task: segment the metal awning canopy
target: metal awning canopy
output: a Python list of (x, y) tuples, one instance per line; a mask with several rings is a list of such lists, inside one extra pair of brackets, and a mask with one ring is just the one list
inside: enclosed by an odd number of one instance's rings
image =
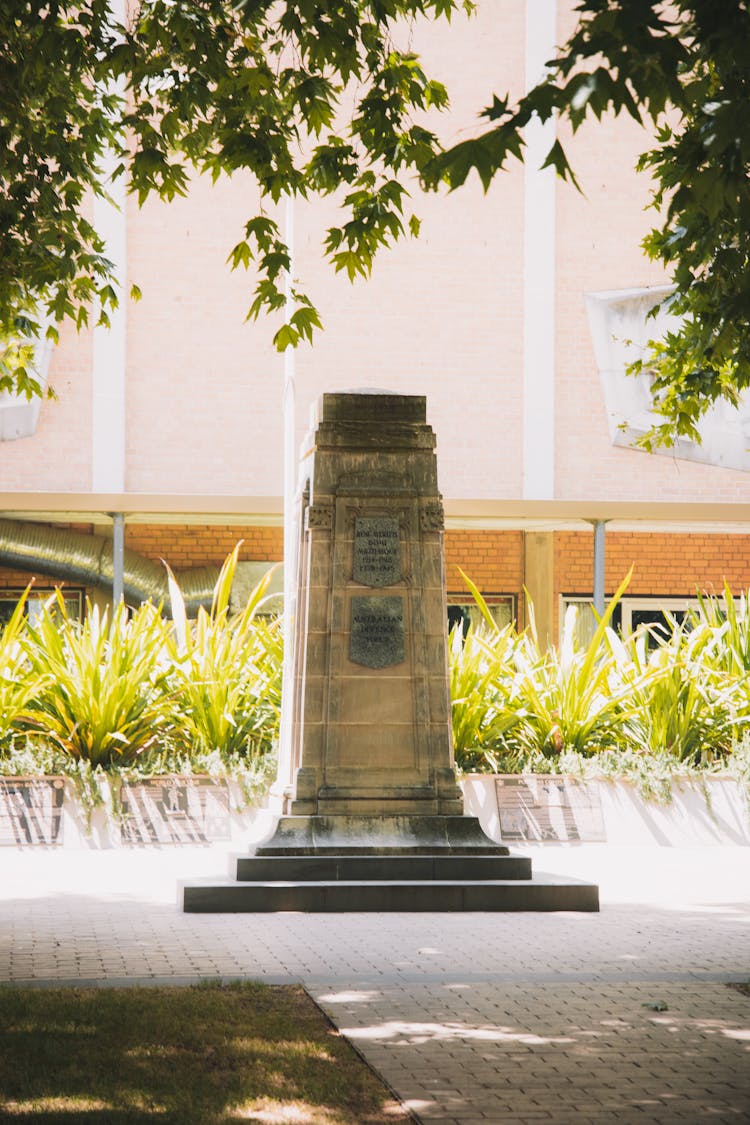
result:
[[(605, 521), (608, 532), (638, 532), (732, 534), (750, 534), (750, 501), (721, 503), (660, 501), (445, 499), (446, 527), (450, 530), (592, 531), (595, 522)], [(47, 523), (85, 523), (110, 525), (114, 513), (121, 513), (127, 523), (178, 524), (227, 524), (239, 526), (283, 526), (283, 498), (234, 495), (131, 493), (14, 492), (0, 494), (1, 517)]]

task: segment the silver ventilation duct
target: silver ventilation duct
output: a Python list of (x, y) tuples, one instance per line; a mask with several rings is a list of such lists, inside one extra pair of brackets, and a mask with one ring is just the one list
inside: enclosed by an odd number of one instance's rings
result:
[[(20, 521), (0, 519), (0, 566), (38, 573), (54, 578), (81, 584), (98, 586), (111, 591), (114, 573), (113, 542), (104, 536), (94, 535)], [(151, 599), (155, 604), (162, 603), (167, 613), (170, 608), (166, 568), (162, 565), (126, 549), (124, 553), (124, 597), (127, 604), (136, 605)], [(200, 606), (210, 607), (219, 571), (219, 567), (201, 567), (175, 574), (189, 614), (194, 615)]]

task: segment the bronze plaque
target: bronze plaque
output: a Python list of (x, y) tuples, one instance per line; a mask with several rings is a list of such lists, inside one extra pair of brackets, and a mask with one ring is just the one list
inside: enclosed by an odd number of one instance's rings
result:
[(496, 792), (501, 835), (503, 841), (521, 841), (539, 843), (554, 843), (575, 841), (596, 842), (607, 841), (602, 810), (598, 791), (586, 782), (563, 775), (528, 775), (496, 778)]
[(399, 596), (389, 597), (368, 596), (364, 597), (353, 597), (351, 603), (350, 660), (354, 663), (373, 668), (380, 668), (400, 663), (405, 659), (404, 616), (403, 598)]
[(60, 845), (62, 841), (62, 810), (64, 794), (64, 784), (62, 778), (25, 778), (1, 777), (0, 782), (0, 845), (18, 846), (31, 845)]
[(389, 586), (399, 581), (402, 576), (401, 561), (401, 548), (399, 519), (385, 516), (356, 517), (354, 531), (353, 570), (353, 580), (364, 585), (375, 587)]
[(227, 785), (203, 778), (164, 777), (135, 783), (123, 784), (120, 790), (120, 803), (122, 811), (121, 838), (125, 844), (194, 844), (216, 839), (228, 839), (230, 835), (229, 810), (229, 794)]

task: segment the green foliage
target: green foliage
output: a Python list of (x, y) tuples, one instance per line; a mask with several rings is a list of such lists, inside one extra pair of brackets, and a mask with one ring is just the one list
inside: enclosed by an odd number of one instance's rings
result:
[(632, 709), (627, 718), (627, 739), (630, 746), (652, 755), (667, 754), (692, 765), (704, 765), (727, 754), (732, 744), (735, 726), (732, 703), (734, 695), (732, 682), (720, 675), (715, 656), (716, 634), (706, 622), (698, 622), (690, 629), (672, 620), (670, 637), (649, 650), (647, 630), (637, 633), (624, 643), (630, 662), (621, 667), (624, 683), (632, 692)]
[(484, 761), (494, 768), (497, 764), (494, 754), (498, 745), (507, 740), (509, 733), (522, 722), (524, 715), (522, 706), (514, 701), (512, 669), (518, 640), (511, 624), (501, 630), (484, 625), (478, 628), (470, 627), (464, 637), (460, 624), (451, 632), (449, 669), (454, 749), (457, 762), (466, 770), (477, 768)]
[(271, 570), (252, 592), (242, 613), (232, 617), (229, 612), (229, 597), (238, 557), (239, 545), (225, 562), (218, 581), (210, 614), (201, 608), (194, 623), (188, 622), (182, 597), (174, 578), (170, 573), (170, 593), (175, 629), (169, 645), (175, 700), (175, 738), (189, 753), (194, 748), (201, 752), (220, 751), (226, 755), (267, 753), (277, 740), (281, 706), (281, 683), (283, 663), (283, 635), (280, 618), (269, 619), (258, 615), (271, 575)]
[(566, 615), (560, 647), (541, 653), (533, 626), (519, 647), (515, 681), (517, 693), (524, 705), (524, 720), (513, 733), (519, 752), (539, 751), (546, 758), (557, 757), (564, 749), (586, 754), (622, 745), (622, 721), (627, 708), (628, 690), (614, 675), (611, 663), (600, 658), (608, 640), (607, 625), (614, 603), (602, 619), (593, 638), (583, 647), (576, 639), (576, 607), (570, 607)]
[[(750, 93), (750, 8), (736, 0), (712, 4), (698, 0), (606, 2), (579, 0), (576, 30), (549, 63), (547, 77), (515, 103), (497, 96), (482, 115), (491, 127), (439, 155), (423, 171), (425, 181), (433, 186), (443, 180), (456, 189), (474, 169), (486, 188), (510, 158), (523, 159), (523, 130), (532, 119), (566, 118), (575, 132), (588, 117), (625, 113), (647, 125), (655, 139), (637, 165), (654, 178), (653, 204), (660, 223), (643, 242), (647, 254), (670, 270), (675, 288), (668, 305), (682, 323), (664, 342), (651, 342), (644, 358), (633, 365), (632, 372), (650, 372), (654, 409), (662, 420), (640, 442), (647, 448), (672, 444), (679, 435), (699, 440), (698, 421), (719, 398), (736, 404), (738, 394), (750, 385), (750, 118), (746, 111)], [(564, 178), (576, 181), (560, 142), (556, 140), (545, 162)]]
[(240, 545), (225, 562), (216, 586), (211, 613), (201, 609), (195, 622), (188, 621), (181, 592), (170, 574), (170, 593), (175, 621), (165, 621), (159, 608), (147, 603), (131, 613), (121, 602), (112, 614), (89, 604), (83, 623), (71, 618), (61, 594), (51, 598), (33, 624), (24, 619), (25, 594), (0, 636), (0, 747), (3, 751), (3, 772), (15, 767), (23, 772), (78, 772), (82, 769), (127, 769), (149, 775), (155, 772), (195, 772), (239, 776), (248, 793), (266, 783), (273, 758), (280, 718), (283, 639), (280, 618), (259, 615), (270, 574), (253, 590), (243, 611), (234, 616), (229, 613), (229, 597)]
[[(531, 628), (519, 636), (511, 626), (493, 632), (488, 627), (476, 634), (470, 629), (462, 647), (459, 633), (453, 633), (450, 667), (453, 704), (454, 741), (457, 762), (462, 769), (476, 768), (482, 762), (491, 769), (515, 770), (532, 759), (555, 759), (566, 750), (586, 754), (622, 744), (622, 722), (627, 709), (628, 689), (614, 676), (611, 662), (602, 659), (610, 634), (609, 619), (629, 579), (629, 575), (600, 621), (593, 638), (585, 646), (576, 641), (576, 607), (567, 612), (560, 649), (541, 651), (530, 606)], [(468, 583), (488, 623), (492, 619), (477, 590)]]
[(96, 766), (129, 762), (167, 734), (172, 725), (168, 673), (162, 660), (169, 630), (158, 609), (148, 602), (130, 616), (122, 601), (111, 615), (88, 603), (85, 621), (81, 623), (71, 618), (60, 593), (44, 607), (36, 622), (27, 627), (28, 641), (26, 648), (33, 675), (44, 678), (44, 685), (29, 707), (29, 713), (21, 725), (23, 729), (41, 733), (67, 754)]
[(713, 631), (716, 640), (715, 649), (715, 659), (721, 671), (747, 683), (750, 672), (750, 601), (746, 592), (740, 595), (738, 606), (733, 597), (729, 586), (725, 584), (723, 599), (699, 597), (699, 621), (708, 625)]
[[(623, 639), (609, 625), (614, 607), (628, 585), (628, 575), (600, 620), (593, 637), (583, 644), (575, 635), (576, 608), (568, 609), (559, 646), (543, 652), (539, 647), (531, 605), (529, 629), (519, 635), (513, 628), (470, 630), (463, 645), (458, 630), (453, 634), (450, 655), (455, 753), (459, 768), (505, 772), (579, 769), (587, 759), (596, 758), (599, 769), (654, 777), (656, 786), (678, 767), (708, 769), (728, 764), (746, 742), (750, 711), (748, 676), (744, 663), (750, 653), (747, 596), (742, 596), (738, 609), (727, 589), (723, 605), (716, 599), (702, 597), (700, 611), (683, 625), (672, 619), (670, 633), (656, 645), (647, 628)], [(486, 610), (474, 587), (470, 586), (481, 607)]]
[[(376, 251), (418, 227), (416, 218), (403, 219), (405, 184), (439, 150), (436, 137), (413, 117), (448, 104), (444, 86), (427, 76), (410, 47), (410, 24), (416, 17), (449, 18), (457, 9), (472, 10), (471, 0), (347, 0), (338, 3), (291, 0), (259, 0), (229, 5), (223, 0), (142, 0), (131, 7), (126, 26), (118, 26), (103, 0), (44, 3), (39, 0), (8, 0), (0, 6), (0, 341), (35, 336), (43, 309), (54, 325), (67, 318), (83, 326), (96, 300), (101, 323), (118, 301), (112, 264), (90, 218), (90, 193), (103, 197), (109, 189), (103, 169), (113, 160), (141, 204), (151, 195), (167, 200), (186, 194), (192, 172), (218, 177), (249, 172), (259, 187), (260, 205), (228, 257), (233, 267), (255, 268), (257, 278), (249, 315), (282, 310), (289, 255), (276, 222), (265, 208), (284, 196), (343, 193), (344, 221), (326, 233), (326, 250), (335, 268), (352, 276), (369, 274)], [(307, 295), (295, 292), (296, 313), (275, 336), (279, 350), (310, 337), (321, 321)], [(27, 366), (0, 352), (0, 389), (38, 390)]]
[(38, 309), (46, 310), (54, 323), (66, 318), (85, 325), (93, 299), (99, 300), (103, 322), (114, 302), (110, 268), (102, 241), (91, 224), (86, 196), (89, 191), (101, 196), (106, 191), (99, 174), (104, 150), (120, 136), (118, 117), (121, 100), (108, 89), (109, 58), (116, 42), (107, 7), (98, 0), (80, 4), (47, 4), (32, 0), (13, 0), (0, 6), (0, 331), (0, 390), (40, 391), (26, 358), (19, 354), (13, 341), (38, 335)]
[(0, 748), (8, 746), (14, 731), (27, 714), (29, 704), (43, 687), (46, 681), (45, 674), (32, 672), (25, 647), (26, 620), (24, 613), (29, 588), (27, 588), (6, 624), (0, 627)]
[[(148, 602), (130, 616), (121, 604), (111, 616), (90, 606), (83, 624), (69, 618), (63, 597), (53, 598), (33, 624), (23, 619), (24, 598), (0, 635), (0, 773), (64, 773), (95, 795), (101, 768), (134, 778), (165, 772), (239, 777), (250, 801), (267, 783), (272, 773), (280, 719), (283, 639), (280, 620), (261, 614), (268, 577), (252, 592), (242, 612), (231, 615), (229, 597), (238, 556), (237, 547), (222, 568), (211, 609), (189, 622), (180, 590), (170, 574), (173, 623)], [(566, 615), (560, 646), (544, 652), (539, 646), (530, 605), (531, 625), (519, 635), (514, 626), (498, 627), (473, 584), (467, 580), (485, 619), (478, 627), (453, 632), (448, 650), (456, 763), (462, 769), (500, 772), (580, 770), (586, 762), (610, 776), (622, 772), (653, 780), (657, 790), (678, 769), (732, 767), (750, 777), (750, 695), (747, 665), (750, 643), (747, 594), (736, 605), (727, 588), (723, 600), (701, 597), (699, 611), (654, 645), (646, 628), (624, 639), (611, 628), (612, 611), (627, 586), (629, 575), (600, 619), (591, 640), (577, 638), (574, 608)]]
[[(377, 251), (420, 227), (417, 217), (403, 212), (410, 175), (457, 188), (476, 170), (485, 189), (510, 158), (524, 159), (524, 129), (532, 119), (566, 118), (575, 132), (587, 118), (625, 113), (648, 126), (654, 139), (638, 166), (653, 177), (659, 224), (643, 243), (647, 254), (671, 271), (675, 289), (669, 303), (682, 325), (632, 366), (633, 372), (649, 371), (658, 423), (641, 441), (648, 449), (683, 435), (697, 440), (699, 419), (718, 398), (733, 402), (750, 383), (750, 116), (750, 10), (737, 0), (712, 5), (698, 0), (631, 0), (627, 3), (580, 0), (576, 30), (548, 65), (547, 77), (515, 103), (496, 94), (482, 115), (489, 128), (444, 152), (424, 122), (430, 111), (445, 109), (449, 96), (441, 83), (427, 76), (408, 43), (414, 17), (445, 18), (473, 7), (471, 0), (344, 0), (334, 3), (258, 0), (232, 5), (220, 0), (140, 0), (123, 28), (115, 25), (103, 0), (48, 4), (37, 0), (9, 0), (0, 9), (0, 391), (40, 392), (25, 341), (38, 335), (42, 311), (55, 326), (67, 318), (83, 326), (93, 305), (102, 323), (119, 300), (105, 246), (90, 220), (89, 196), (108, 192), (103, 169), (111, 153), (141, 203), (153, 194), (167, 201), (186, 193), (192, 172), (218, 177), (248, 171), (259, 185), (260, 205), (229, 254), (231, 266), (255, 270), (249, 316), (284, 310), (288, 249), (267, 205), (288, 196), (340, 194), (345, 218), (327, 231), (323, 245), (334, 269), (353, 277), (369, 275)], [(295, 291), (293, 313), (274, 336), (279, 350), (312, 338), (321, 321), (308, 295)], [(575, 183), (565, 150), (556, 139), (544, 163)]]

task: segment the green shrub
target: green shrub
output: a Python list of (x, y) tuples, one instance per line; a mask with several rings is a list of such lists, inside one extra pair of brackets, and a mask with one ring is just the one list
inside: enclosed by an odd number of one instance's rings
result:
[(512, 624), (500, 629), (483, 625), (479, 627), (470, 626), (465, 637), (459, 624), (451, 633), (449, 648), (449, 669), (454, 749), (457, 763), (461, 769), (466, 770), (489, 767), (496, 770), (500, 767), (496, 749), (505, 742), (506, 746), (511, 733), (523, 720), (524, 712), (519, 702), (514, 698), (513, 670), (518, 639)]
[(35, 622), (27, 625), (25, 648), (32, 674), (42, 685), (19, 726), (48, 738), (60, 751), (95, 766), (129, 762), (168, 735), (171, 729), (173, 705), (168, 668), (163, 661), (169, 630), (158, 609), (148, 602), (131, 614), (122, 602), (110, 614), (89, 603), (83, 623), (71, 618), (60, 593), (46, 604)]
[(629, 580), (628, 575), (599, 622), (593, 637), (585, 645), (576, 638), (576, 608), (571, 606), (565, 618), (561, 647), (541, 652), (532, 607), (529, 601), (530, 628), (518, 636), (512, 627), (491, 633), (489, 611), (472, 583), (468, 584), (487, 622), (489, 635), (473, 637), (470, 630), (462, 650), (456, 635), (451, 646), (451, 682), (461, 693), (454, 697), (453, 722), (458, 764), (462, 768), (521, 769), (532, 761), (556, 759), (565, 751), (587, 754), (624, 745), (624, 721), (629, 712), (629, 689), (622, 683), (611, 655), (610, 617)]
[(717, 658), (716, 632), (705, 620), (681, 625), (672, 618), (670, 636), (649, 650), (647, 631), (641, 630), (622, 645), (629, 655), (630, 676), (624, 678), (632, 696), (632, 707), (627, 719), (627, 742), (633, 749), (652, 755), (668, 754), (680, 761), (694, 765), (706, 765), (727, 754), (733, 742), (736, 723), (733, 683), (723, 672)]
[(8, 752), (15, 732), (28, 715), (29, 704), (42, 690), (46, 682), (46, 676), (42, 673), (33, 671), (29, 659), (26, 644), (26, 629), (25, 606), (30, 586), (21, 597), (10, 618), (0, 629), (0, 752)]
[(188, 622), (183, 597), (174, 578), (170, 573), (170, 592), (174, 624), (168, 647), (174, 691), (175, 739), (188, 755), (195, 749), (202, 752), (255, 755), (269, 752), (277, 742), (281, 708), (281, 684), (283, 660), (283, 636), (280, 619), (264, 617), (258, 613), (270, 580), (270, 571), (252, 592), (242, 613), (232, 617), (229, 611), (229, 597), (238, 557), (238, 546), (225, 562), (217, 584), (210, 613), (201, 608), (195, 622)]

